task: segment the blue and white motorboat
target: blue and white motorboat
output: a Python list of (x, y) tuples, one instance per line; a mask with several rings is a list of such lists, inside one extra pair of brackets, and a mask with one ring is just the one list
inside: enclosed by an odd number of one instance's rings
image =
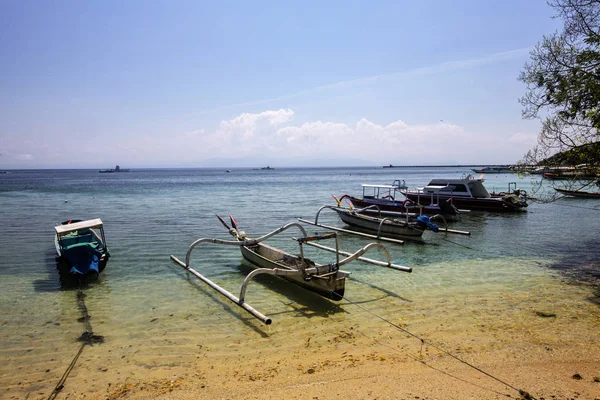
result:
[(89, 220), (69, 220), (55, 227), (55, 245), (57, 253), (57, 267), (63, 287), (95, 280), (105, 268), (110, 255), (107, 247), (102, 220), (98, 218)]

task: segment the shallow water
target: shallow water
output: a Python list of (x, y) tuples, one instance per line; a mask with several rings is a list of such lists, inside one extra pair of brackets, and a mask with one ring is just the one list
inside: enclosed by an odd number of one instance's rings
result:
[[(230, 238), (214, 215), (234, 214), (242, 229), (252, 236), (265, 234), (299, 217), (311, 220), (321, 205), (334, 203), (330, 195), (361, 194), (361, 183), (390, 183), (395, 179), (405, 179), (410, 187), (422, 186), (435, 177), (460, 177), (468, 168), (333, 168), (319, 169), (232, 170), (134, 170), (128, 173), (98, 174), (97, 170), (15, 171), (0, 175), (0, 303), (3, 309), (0, 320), (3, 363), (0, 367), (0, 396), (19, 398), (24, 392), (47, 398), (77, 350), (77, 339), (83, 331), (75, 290), (61, 290), (54, 262), (53, 227), (66, 219), (102, 217), (111, 257), (100, 281), (83, 289), (94, 333), (105, 337), (105, 342), (88, 351), (73, 372), (74, 379), (79, 373), (129, 367), (133, 370), (193, 365), (200, 349), (225, 356), (241, 353), (244, 344), (267, 354), (294, 350), (288, 339), (302, 340), (316, 328), (330, 333), (348, 326), (369, 326), (376, 323), (371, 313), (432, 333), (440, 317), (460, 325), (460, 321), (495, 317), (498, 321), (537, 309), (578, 313), (598, 307), (590, 302), (598, 273), (598, 202), (594, 200), (561, 200), (551, 204), (531, 203), (527, 211), (512, 214), (472, 213), (451, 224), (452, 228), (471, 232), (471, 236), (425, 233), (422, 242), (408, 242), (403, 246), (386, 244), (395, 263), (414, 267), (411, 275), (358, 263), (343, 268), (353, 273), (346, 285), (346, 300), (335, 304), (274, 277), (259, 277), (249, 286), (246, 299), (251, 305), (273, 319), (273, 325), (265, 327), (242, 310), (209, 289), (168, 259), (171, 253), (183, 260), (188, 246), (198, 237)], [(192, 267), (237, 295), (245, 274), (250, 270), (235, 247), (203, 245), (193, 252)], [(503, 174), (486, 176), (486, 187), (491, 191), (504, 191), (515, 180), (521, 189), (530, 190), (532, 178)], [(295, 253), (294, 228), (267, 242)], [(343, 250), (354, 251), (368, 243), (365, 239), (342, 235), (339, 243)], [(343, 227), (335, 214), (322, 212), (320, 222)], [(310, 258), (326, 262), (332, 261), (330, 256), (308, 248)], [(366, 256), (383, 259), (374, 251)], [(102, 390), (101, 378), (93, 390)]]

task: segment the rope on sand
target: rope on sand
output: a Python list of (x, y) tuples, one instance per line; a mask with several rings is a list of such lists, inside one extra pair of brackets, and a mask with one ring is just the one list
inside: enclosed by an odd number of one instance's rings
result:
[(78, 359), (87, 343), (85, 342), (81, 344), (81, 345), (77, 353), (66, 370), (57, 384), (55, 388), (48, 398), (48, 400), (55, 399), (64, 386), (67, 378), (71, 371), (74, 367)]
[(84, 323), (84, 331), (80, 337), (76, 340), (82, 342), (78, 351), (65, 371), (51, 394), (49, 395), (48, 400), (54, 400), (63, 388), (68, 376), (74, 367), (85, 346), (88, 345), (92, 346), (95, 343), (101, 343), (104, 341), (104, 337), (100, 335), (94, 335), (90, 321), (91, 317), (88, 313), (87, 307), (85, 303), (85, 295), (79, 286), (77, 293), (77, 300), (78, 306), (83, 316), (77, 320)]
[[(427, 345), (449, 356), (475, 370), (518, 392), (523, 399), (530, 400), (535, 400), (535, 398), (525, 390), (519, 389), (512, 385), (472, 364), (467, 361), (462, 359), (437, 345), (411, 332), (397, 324), (369, 310), (361, 305), (346, 298), (344, 300), (377, 318), (385, 322), (391, 326), (421, 341), (422, 345)], [(420, 360), (417, 360), (434, 369), (460, 380), (465, 380), (453, 376), (429, 365)]]

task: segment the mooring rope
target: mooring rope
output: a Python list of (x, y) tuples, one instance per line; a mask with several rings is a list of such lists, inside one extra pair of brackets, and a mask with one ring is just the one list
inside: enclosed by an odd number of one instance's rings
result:
[[(440, 369), (433, 366), (413, 355), (406, 353), (406, 357), (407, 356), (415, 361), (420, 363), (424, 365), (429, 368), (455, 379), (476, 387), (493, 392), (499, 395), (505, 396), (507, 394), (502, 393), (490, 388), (482, 386), (451, 374), (446, 371)], [(357, 332), (370, 339), (374, 341), (380, 345), (388, 348), (397, 353), (401, 353), (399, 350), (391, 346), (381, 342), (375, 338), (370, 336), (359, 330)]]
[[(475, 370), (518, 392), (524, 399), (534, 400), (536, 399), (526, 391), (519, 389), (503, 380), (498, 378), (478, 367), (464, 360), (435, 344), (411, 332), (397, 324), (371, 311), (357, 303), (344, 297), (343, 299), (349, 303), (357, 307), (403, 332), (410, 336), (420, 340), (422, 344), (428, 345)], [(333, 291), (332, 295), (336, 295)], [(342, 300), (341, 296), (337, 295)]]
[(63, 388), (67, 378), (71, 371), (74, 367), (78, 359), (87, 343), (83, 342), (80, 347), (77, 353), (58, 382), (55, 388), (48, 398), (48, 400), (55, 399), (58, 394)]
[(456, 242), (450, 240), (446, 238), (442, 238), (442, 240), (443, 240), (456, 245), (459, 246), (463, 247), (467, 249), (473, 250), (473, 248)]
[(78, 340), (90, 345), (92, 345), (95, 343), (101, 343), (104, 341), (104, 337), (100, 335), (94, 335), (90, 321), (91, 317), (88, 312), (87, 307), (85, 303), (85, 293), (80, 289), (78, 289), (77, 296), (78, 303), (78, 307), (82, 313), (82, 317), (78, 319), (78, 321), (84, 323), (84, 331)]
[(55, 399), (58, 394), (63, 388), (68, 376), (74, 367), (83, 350), (86, 345), (92, 345), (95, 343), (103, 343), (104, 337), (100, 335), (94, 335), (90, 321), (91, 317), (88, 312), (85, 300), (86, 295), (81, 289), (81, 282), (76, 294), (78, 307), (82, 313), (82, 317), (78, 319), (78, 322), (82, 322), (84, 325), (84, 331), (81, 336), (77, 339), (81, 344), (80, 348), (65, 371), (51, 394), (49, 395), (48, 400)]

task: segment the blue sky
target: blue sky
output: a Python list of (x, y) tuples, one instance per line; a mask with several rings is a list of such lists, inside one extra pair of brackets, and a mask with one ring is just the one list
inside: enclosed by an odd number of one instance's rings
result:
[(560, 21), (552, 18), (552, 10), (544, 0), (370, 1), (235, 2), (167, 1), (6, 1), (0, 1), (0, 168), (63, 168), (156, 167), (324, 166), (515, 163), (534, 145), (540, 122), (522, 120), (519, 100), (526, 88), (517, 79), (531, 49), (543, 36), (560, 28)]

